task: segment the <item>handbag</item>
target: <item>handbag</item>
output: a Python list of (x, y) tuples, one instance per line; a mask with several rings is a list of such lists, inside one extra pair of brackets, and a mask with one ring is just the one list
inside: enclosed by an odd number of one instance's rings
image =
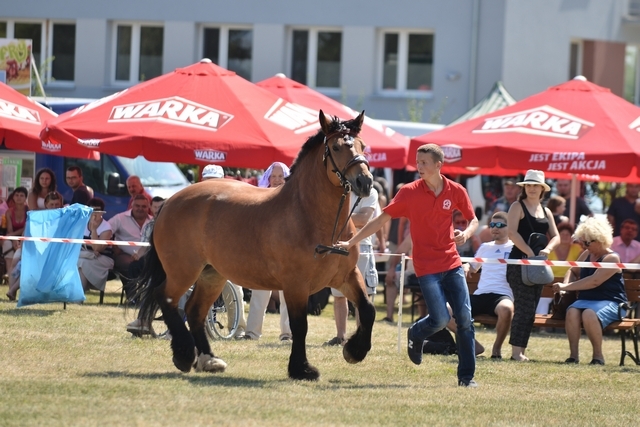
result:
[(541, 233), (535, 233), (535, 232), (530, 235), (527, 243), (534, 253), (534, 255), (538, 255), (540, 251), (546, 247), (548, 243), (548, 239), (546, 235)]
[[(525, 285), (530, 286), (545, 285), (550, 283), (554, 280), (554, 276), (550, 266), (546, 265), (523, 265), (521, 269), (522, 275), (522, 281)], [(546, 256), (536, 256), (528, 259), (532, 260), (547, 260)]]
[(570, 305), (577, 300), (577, 291), (563, 291), (555, 294), (553, 299), (552, 306), (552, 314), (551, 318), (557, 320), (565, 320), (567, 310)]
[[(544, 285), (552, 282), (554, 277), (551, 267), (547, 265), (523, 265), (521, 269), (522, 281), (525, 285), (529, 286)], [(528, 259), (535, 260), (547, 260), (546, 256), (537, 256), (541, 250), (545, 248), (548, 243), (548, 239), (546, 235), (541, 233), (532, 232), (529, 237), (527, 243), (536, 256)], [(524, 216), (526, 217), (531, 229), (534, 229), (530, 219), (526, 212), (524, 212)], [(526, 207), (522, 201), (520, 201), (523, 210), (526, 210)]]

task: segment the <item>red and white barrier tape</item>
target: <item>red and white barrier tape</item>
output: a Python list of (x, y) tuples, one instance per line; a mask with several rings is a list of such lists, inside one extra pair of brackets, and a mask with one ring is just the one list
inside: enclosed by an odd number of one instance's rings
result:
[(637, 269), (640, 269), (640, 263), (613, 263), (609, 262), (563, 261), (516, 259), (495, 259), (485, 258), (461, 257), (462, 262), (475, 263), (505, 264), (512, 265), (546, 265), (560, 267), (580, 267), (603, 268)]
[(18, 236), (0, 236), (0, 240), (30, 241), (43, 242), (70, 243), (82, 244), (97, 245), (106, 245), (129, 246), (150, 246), (149, 242), (130, 242), (124, 241), (102, 240), (79, 239), (63, 238), (32, 237)]
[[(546, 265), (560, 267), (580, 267), (603, 268), (638, 269), (640, 269), (640, 263), (616, 263), (576, 261), (562, 261), (518, 259), (497, 259), (487, 258), (461, 257), (461, 261), (464, 263), (480, 263), (497, 264), (520, 265)], [(402, 254), (397, 254), (377, 253), (374, 255), (383, 256), (402, 256)], [(405, 259), (412, 259), (412, 257), (405, 255)]]
[[(507, 264), (510, 265), (545, 265), (563, 267), (581, 267), (604, 268), (636, 269), (640, 269), (640, 263), (616, 263), (564, 261), (539, 260), (519, 259), (497, 259), (487, 258), (461, 257), (461, 262), (474, 263)], [(0, 240), (30, 241), (45, 242), (68, 243), (99, 245), (136, 246), (141, 247), (150, 246), (149, 242), (136, 242), (105, 240), (78, 239), (62, 238), (33, 237), (17, 236), (0, 236)], [(373, 255), (384, 256), (402, 256), (402, 254), (381, 253), (377, 253)], [(411, 257), (405, 255), (405, 259), (411, 259)]]

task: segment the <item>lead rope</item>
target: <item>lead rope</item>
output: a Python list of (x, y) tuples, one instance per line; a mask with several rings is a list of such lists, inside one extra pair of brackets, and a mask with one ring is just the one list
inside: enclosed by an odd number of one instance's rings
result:
[[(339, 171), (337, 166), (329, 149), (327, 141), (329, 136), (325, 135), (324, 142), (325, 150), (323, 156), (323, 162), (326, 166), (327, 157), (331, 162), (333, 167), (333, 171), (339, 179), (344, 191), (341, 198), (332, 234), (331, 241), (332, 245), (335, 241), (337, 228), (340, 214), (347, 196), (351, 191), (351, 185), (344, 177), (346, 170), (355, 163), (368, 163), (363, 155), (358, 155), (351, 159), (345, 166), (342, 171)], [(325, 256), (330, 253), (346, 256), (349, 254), (348, 250), (334, 246), (330, 246), (319, 244), (315, 247), (314, 259), (319, 254)], [(354, 211), (362, 197), (358, 197), (345, 222), (337, 237), (340, 236), (346, 227)], [(351, 135), (347, 132), (338, 132), (344, 134)]]
[[(332, 234), (331, 241), (333, 243), (336, 237), (339, 237), (345, 229), (355, 209), (358, 205), (362, 197), (358, 197), (345, 222), (340, 232), (336, 235), (336, 231), (338, 224), (340, 214), (347, 196), (351, 190), (350, 185), (347, 183), (342, 194)], [(350, 253), (346, 249), (333, 246), (329, 246), (318, 244), (315, 249), (314, 259), (319, 255), (323, 255), (323, 259), (327, 254), (332, 253), (346, 256)]]

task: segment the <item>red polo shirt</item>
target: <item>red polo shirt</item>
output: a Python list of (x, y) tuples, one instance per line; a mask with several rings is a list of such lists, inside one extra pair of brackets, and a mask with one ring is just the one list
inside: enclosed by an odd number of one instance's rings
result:
[(405, 217), (410, 221), (410, 229), (413, 245), (413, 263), (417, 276), (444, 272), (462, 265), (455, 245), (453, 223), (452, 219), (454, 210), (460, 210), (465, 219), (471, 221), (475, 216), (474, 210), (465, 188), (461, 185), (442, 176), (444, 181), (443, 189), (437, 197), (422, 179), (403, 186), (391, 202), (382, 210), (394, 218)]

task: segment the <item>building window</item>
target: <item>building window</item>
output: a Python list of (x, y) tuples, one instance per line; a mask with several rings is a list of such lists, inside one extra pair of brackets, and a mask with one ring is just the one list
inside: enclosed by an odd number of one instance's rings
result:
[(163, 46), (163, 38), (164, 32), (163, 27), (137, 24), (116, 24), (115, 35), (115, 81), (119, 83), (125, 82), (131, 84), (149, 80), (162, 74)]
[(50, 57), (54, 58), (48, 73), (49, 81), (74, 81), (75, 71), (75, 54), (76, 26), (73, 24), (61, 24), (56, 23), (52, 24), (51, 51)]
[(383, 32), (382, 37), (381, 50), (382, 66), (380, 87), (384, 91), (431, 91), (433, 79), (433, 56), (434, 38), (433, 34), (403, 31), (399, 32)]
[(299, 31), (295, 30), (292, 34), (291, 77), (292, 79), (300, 83), (307, 85), (308, 49), (309, 31)]
[(633, 45), (626, 46), (624, 79), (624, 98), (628, 101), (637, 105), (640, 105), (640, 92), (639, 88), (640, 74), (640, 69), (639, 64), (640, 58), (638, 46)]
[(290, 74), (292, 79), (306, 85), (318, 88), (340, 88), (341, 78), (342, 33), (338, 31), (316, 30), (300, 30), (294, 29), (291, 33)]
[(74, 23), (29, 22), (1, 21), (0, 26), (0, 38), (17, 39), (31, 39), (34, 62), (42, 73), (40, 77), (50, 83), (54, 80), (71, 83), (74, 79), (75, 59), (75, 37), (76, 27)]
[(571, 42), (570, 47), (569, 70), (569, 80), (570, 80), (579, 75), (581, 75), (582, 71), (581, 61), (582, 59), (582, 44), (579, 42)]
[(251, 29), (220, 27), (213, 28), (205, 27), (203, 30), (203, 38), (202, 47), (203, 57), (208, 59), (220, 66), (236, 73), (247, 80), (251, 80), (252, 76), (252, 63), (253, 33)]
[(139, 66), (139, 81), (144, 81), (162, 75), (163, 27), (154, 27), (142, 26), (140, 30), (140, 43)]
[(220, 65), (219, 55), (220, 53), (220, 28), (204, 28), (203, 51), (203, 58), (208, 58), (214, 63)]
[(16, 22), (14, 26), (14, 33), (12, 38), (19, 39), (32, 39), (32, 53), (36, 64), (42, 64), (42, 38), (43, 30), (42, 32), (43, 25), (40, 23), (20, 23)]

